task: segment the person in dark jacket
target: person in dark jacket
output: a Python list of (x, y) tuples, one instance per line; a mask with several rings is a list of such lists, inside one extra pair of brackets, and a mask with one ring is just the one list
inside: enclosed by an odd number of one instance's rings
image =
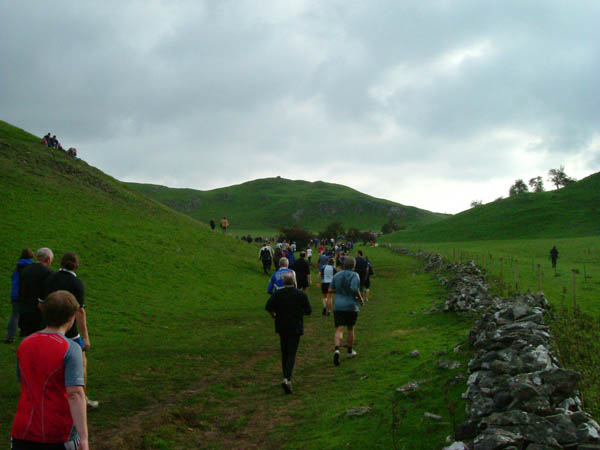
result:
[(25, 337), (44, 328), (42, 315), (38, 305), (40, 299), (44, 299), (43, 287), (46, 280), (53, 272), (50, 268), (54, 258), (53, 252), (48, 248), (40, 248), (36, 253), (36, 262), (26, 267), (21, 273), (19, 287), (19, 327), (21, 330), (21, 337)]
[(308, 287), (312, 285), (310, 270), (309, 265), (306, 260), (306, 252), (302, 251), (300, 254), (300, 258), (296, 261), (294, 269), (296, 273), (297, 287), (305, 292)]
[(20, 258), (17, 263), (16, 267), (12, 274), (11, 279), (12, 283), (11, 288), (11, 293), (12, 313), (8, 323), (6, 343), (13, 343), (15, 338), (19, 320), (19, 306), (18, 302), (19, 296), (19, 288), (21, 272), (29, 265), (33, 263), (34, 254), (30, 247), (22, 250)]
[(553, 247), (550, 252), (550, 258), (552, 263), (552, 267), (555, 268), (556, 268), (557, 260), (559, 252), (558, 251), (555, 245)]
[[(88, 331), (84, 298), (84, 285), (75, 272), (79, 267), (79, 259), (76, 253), (68, 252), (62, 256), (60, 270), (47, 278), (44, 284), (44, 298), (59, 290), (67, 291), (73, 295), (79, 304), (79, 308), (75, 316), (75, 321), (65, 334), (66, 338), (70, 339), (77, 343), (81, 348), (83, 352), (83, 364), (85, 385), (87, 386), (87, 362), (86, 353), (90, 348), (91, 345)], [(86, 396), (87, 406), (92, 409), (98, 407), (98, 401), (91, 400)]]
[(284, 288), (275, 291), (268, 300), (265, 308), (275, 320), (275, 332), (279, 334), (280, 338), (283, 376), (284, 376), (281, 386), (286, 394), (292, 394), (292, 389), (291, 379), (300, 338), (304, 331), (303, 326), (303, 316), (312, 314), (312, 310), (307, 295), (301, 290), (294, 287), (295, 281), (292, 275), (286, 274), (284, 277)]
[(214, 218), (211, 218), (210, 223), (211, 230), (214, 230), (215, 228), (216, 227)]

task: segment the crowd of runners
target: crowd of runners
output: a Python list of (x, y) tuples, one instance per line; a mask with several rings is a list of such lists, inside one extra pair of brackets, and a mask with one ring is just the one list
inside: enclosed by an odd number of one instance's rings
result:
[(278, 242), (274, 248), (266, 241), (259, 251), (258, 257), (261, 261), (264, 274), (270, 275), (267, 292), (270, 296), (265, 306), (266, 311), (274, 318), (276, 332), (280, 338), (283, 379), (281, 385), (286, 395), (292, 392), (292, 374), (300, 338), (304, 333), (303, 316), (312, 314), (312, 310), (306, 291), (312, 284), (311, 270), (312, 246), (315, 246), (319, 256), (316, 262), (318, 277), (317, 283), (320, 288), (322, 304), (322, 316), (329, 317), (333, 312), (334, 338), (333, 365), (337, 367), (340, 363), (340, 352), (346, 331), (346, 359), (352, 359), (358, 355), (354, 347), (355, 337), (355, 327), (361, 306), (368, 301), (370, 289), (370, 279), (374, 272), (372, 264), (360, 249), (355, 252), (355, 256), (351, 255), (353, 246), (351, 242), (341, 243), (322, 241), (311, 242), (305, 250), (301, 250), (296, 260), (296, 243)]
[(8, 324), (6, 344), (14, 343), (18, 327), (23, 340), (17, 351), (17, 377), (21, 385), (21, 393), (11, 431), (11, 449), (17, 450), (37, 448), (46, 450), (63, 449), (88, 450), (87, 409), (98, 407), (98, 402), (90, 400), (86, 395), (87, 372), (86, 353), (91, 345), (88, 331), (84, 299), (84, 286), (75, 271), (79, 268), (79, 258), (75, 253), (67, 252), (62, 257), (59, 270), (55, 272), (50, 268), (55, 257), (50, 248), (41, 248), (35, 253), (27, 247), (22, 251), (11, 278), (11, 294), (12, 312)]

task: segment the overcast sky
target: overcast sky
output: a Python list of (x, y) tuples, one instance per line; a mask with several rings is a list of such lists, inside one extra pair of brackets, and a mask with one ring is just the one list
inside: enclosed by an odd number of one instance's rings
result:
[(344, 184), (371, 195), (438, 212), (455, 213), (469, 208), (471, 200), (491, 201), (505, 195), (516, 178), (547, 177), (548, 170), (564, 164), (567, 174), (580, 179), (600, 169), (600, 2), (555, 0), (391, 1), (216, 0), (212, 1), (58, 1), (0, 0), (0, 118), (40, 136), (52, 131), (65, 147), (75, 146), (84, 160), (118, 179), (206, 190), (271, 176)]

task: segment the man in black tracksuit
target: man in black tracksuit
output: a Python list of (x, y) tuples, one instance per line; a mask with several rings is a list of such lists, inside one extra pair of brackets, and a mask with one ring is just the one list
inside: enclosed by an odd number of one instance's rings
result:
[(312, 310), (307, 295), (301, 290), (294, 287), (294, 276), (285, 274), (284, 279), (284, 288), (274, 291), (267, 303), (265, 308), (275, 320), (275, 330), (280, 336), (282, 359), (282, 366), (284, 378), (281, 385), (287, 395), (292, 392), (291, 382), (292, 372), (294, 367), (296, 354), (298, 348), (300, 337), (303, 333), (303, 316), (311, 314)]

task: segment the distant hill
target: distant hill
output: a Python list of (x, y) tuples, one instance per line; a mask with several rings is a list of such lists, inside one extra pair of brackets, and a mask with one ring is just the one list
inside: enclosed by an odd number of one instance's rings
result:
[(234, 230), (277, 230), (282, 226), (292, 226), (296, 224), (315, 232), (321, 231), (328, 224), (334, 221), (340, 221), (346, 228), (355, 227), (363, 231), (369, 230), (378, 231), (391, 217), (398, 224), (408, 228), (420, 224), (435, 222), (448, 216), (372, 197), (345, 186), (320, 181), (310, 182), (277, 177), (256, 180), (228, 187), (206, 191), (172, 188), (149, 184), (126, 183), (132, 188), (174, 209), (204, 222), (209, 222), (212, 216), (218, 222), (223, 216), (227, 217)]
[(410, 230), (400, 231), (386, 236), (381, 240), (389, 242), (409, 242), (413, 241), (436, 242), (498, 239), (543, 238), (578, 237), (600, 235), (600, 172), (558, 190), (539, 193), (530, 193), (522, 194), (475, 207), (436, 223), (428, 224)]

